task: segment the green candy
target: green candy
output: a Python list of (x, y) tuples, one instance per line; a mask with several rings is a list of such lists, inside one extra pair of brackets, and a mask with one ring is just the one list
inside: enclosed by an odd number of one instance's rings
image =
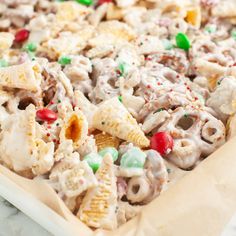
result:
[(31, 52), (35, 52), (37, 49), (37, 45), (34, 43), (29, 43), (25, 45), (24, 49), (27, 51)]
[(4, 59), (0, 59), (0, 67), (7, 67), (8, 66), (8, 62)]
[(118, 67), (118, 68), (120, 72), (122, 77), (125, 73), (125, 63), (120, 63)]
[(126, 153), (122, 155), (121, 159), (120, 166), (124, 168), (143, 168), (146, 158), (146, 154), (139, 149), (140, 148), (134, 147), (130, 149), (129, 149)]
[(205, 32), (211, 33), (215, 33), (217, 28), (216, 25), (210, 25), (205, 27)]
[(58, 63), (62, 65), (66, 65), (71, 64), (71, 58), (67, 56), (63, 56), (59, 58)]
[(102, 162), (102, 157), (96, 153), (91, 153), (87, 155), (82, 159), (85, 160), (88, 164), (91, 168), (92, 168), (94, 172), (96, 172), (100, 166)]
[(166, 39), (165, 38), (162, 42), (165, 49), (165, 50), (169, 50), (173, 49), (173, 45), (170, 40)]
[(118, 99), (122, 104), (123, 100), (122, 96), (118, 96)]
[(231, 36), (235, 41), (236, 39), (236, 30), (235, 29), (231, 31)]
[(188, 50), (190, 47), (191, 46), (190, 41), (187, 35), (183, 33), (179, 33), (177, 34), (175, 40), (176, 38), (176, 45), (180, 48), (186, 50)]
[(93, 0), (75, 0), (76, 2), (84, 5), (89, 6), (93, 4)]
[(115, 148), (111, 147), (106, 147), (108, 148), (105, 148), (100, 151), (99, 152), (98, 154), (103, 157), (108, 153), (111, 154), (112, 157), (114, 162), (118, 159), (118, 152)]

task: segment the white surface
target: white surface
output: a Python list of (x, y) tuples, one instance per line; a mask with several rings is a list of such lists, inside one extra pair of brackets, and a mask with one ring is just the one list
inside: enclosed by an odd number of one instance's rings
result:
[[(56, 236), (75, 236), (79, 234), (76, 229), (71, 228), (69, 223), (52, 210), (44, 205), (44, 204), (35, 198), (30, 194), (24, 191), (18, 186), (0, 173), (0, 196), (7, 200), (32, 219), (46, 229), (52, 234)], [(29, 235), (19, 234), (19, 233), (15, 236), (27, 236)], [(1, 226), (0, 229), (0, 236), (2, 236), (1, 233)], [(33, 233), (29, 236), (35, 236)], [(41, 236), (45, 236), (42, 233)], [(5, 235), (8, 236), (10, 235)]]
[(13, 206), (0, 196), (0, 236), (52, 236), (52, 235), (28, 217)]
[(221, 236), (236, 236), (236, 213), (232, 218), (229, 223), (226, 227)]

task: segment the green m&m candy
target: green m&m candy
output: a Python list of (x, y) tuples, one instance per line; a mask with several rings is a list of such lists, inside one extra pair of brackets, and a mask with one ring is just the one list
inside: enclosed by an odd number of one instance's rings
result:
[(0, 67), (7, 67), (8, 66), (8, 62), (4, 59), (0, 59)]
[(100, 166), (102, 162), (102, 158), (99, 154), (95, 153), (89, 153), (91, 154), (87, 154), (83, 159), (83, 160), (87, 161), (88, 165), (92, 168), (94, 172), (96, 172)]
[(76, 0), (76, 2), (77, 2), (84, 5), (89, 6), (93, 4), (93, 0)]
[(236, 29), (235, 29), (231, 31), (231, 36), (235, 41), (236, 39)]
[(71, 64), (71, 58), (67, 56), (63, 56), (59, 58), (58, 63), (62, 65), (66, 65)]
[(134, 147), (130, 149), (129, 149), (126, 153), (122, 155), (121, 159), (120, 166), (124, 168), (143, 168), (146, 158), (146, 154), (139, 149), (140, 148)]
[(114, 162), (118, 159), (118, 151), (113, 147), (108, 147), (106, 148), (105, 148), (100, 151), (99, 152), (98, 154), (103, 157), (108, 153), (111, 154), (112, 157)]
[(204, 30), (205, 30), (205, 32), (211, 33), (215, 33), (217, 29), (216, 25), (209, 25), (207, 26), (206, 26)]
[(25, 45), (24, 49), (29, 52), (35, 52), (37, 48), (37, 45), (34, 43), (29, 43)]
[(190, 47), (191, 46), (190, 41), (187, 35), (183, 33), (179, 33), (177, 34), (175, 40), (176, 38), (176, 45), (180, 48), (186, 50), (188, 50)]

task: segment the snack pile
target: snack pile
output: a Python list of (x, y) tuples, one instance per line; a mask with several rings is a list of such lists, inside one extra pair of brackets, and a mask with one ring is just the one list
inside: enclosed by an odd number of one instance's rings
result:
[(149, 203), (168, 187), (172, 171), (190, 171), (229, 139), (236, 134), (236, 1), (210, 0), (97, 0), (58, 1), (40, 0), (2, 0), (0, 6), (0, 163), (22, 176), (29, 178), (39, 178), (49, 183), (72, 212), (83, 222), (93, 229), (99, 228), (111, 230), (126, 222), (138, 214), (144, 205)]

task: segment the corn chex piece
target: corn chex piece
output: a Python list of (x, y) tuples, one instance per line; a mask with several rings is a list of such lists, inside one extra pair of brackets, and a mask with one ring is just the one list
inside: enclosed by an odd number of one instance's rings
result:
[(98, 186), (88, 190), (83, 200), (77, 215), (81, 220), (89, 226), (96, 228), (111, 229), (115, 229), (117, 226), (116, 207), (117, 209), (117, 192), (115, 172), (113, 162), (112, 156), (110, 154), (106, 154), (103, 159), (102, 163), (100, 167), (96, 173), (96, 177), (98, 182)]
[(102, 133), (95, 134), (94, 136), (98, 150), (99, 151), (107, 147), (113, 147), (117, 149), (119, 145), (120, 141), (119, 139), (110, 135), (111, 134), (100, 132)]
[(131, 40), (135, 39), (136, 35), (134, 31), (126, 24), (118, 21), (116, 20), (111, 20), (113, 21), (108, 21), (100, 23), (97, 29), (99, 34), (109, 34), (119, 39), (127, 41), (131, 41)]
[(8, 49), (12, 46), (14, 39), (14, 35), (12, 33), (2, 32), (0, 34), (0, 52)]
[(86, 161), (82, 161), (73, 168), (65, 171), (60, 175), (59, 176), (59, 182), (61, 186), (62, 192), (68, 197), (74, 197), (79, 195), (83, 192), (88, 189), (96, 186), (97, 184), (97, 180), (92, 170), (89, 166)]
[(190, 24), (191, 24), (196, 27), (199, 28), (200, 28), (201, 24), (201, 11), (200, 7), (196, 7), (192, 8), (189, 8), (186, 13), (186, 21)]
[(58, 4), (58, 6), (56, 16), (57, 20), (62, 21), (74, 21), (78, 19), (78, 18), (85, 17), (92, 11), (91, 9), (84, 6), (75, 2), (70, 1), (68, 2), (62, 2)]
[(217, 79), (219, 79), (215, 76), (211, 77), (209, 77), (207, 78), (208, 82), (208, 87), (211, 89), (209, 90), (214, 90), (215, 89), (217, 84)]
[(128, 111), (120, 101), (116, 97), (102, 103), (98, 108), (96, 112), (93, 117), (93, 124), (94, 128), (98, 129), (118, 138), (131, 142), (140, 147), (148, 147), (150, 142), (145, 136), (143, 132), (137, 122)]
[(107, 20), (118, 20), (122, 19), (122, 18), (124, 14), (123, 15), (123, 10), (120, 8), (114, 5), (114, 3), (110, 3), (109, 2), (107, 11), (106, 16)]
[(42, 76), (41, 78), (41, 69), (38, 63), (34, 62), (25, 62), (25, 63), (18, 65), (11, 66), (2, 68), (0, 68), (0, 86), (5, 86), (11, 88), (18, 88), (28, 90), (35, 92), (39, 90)]

